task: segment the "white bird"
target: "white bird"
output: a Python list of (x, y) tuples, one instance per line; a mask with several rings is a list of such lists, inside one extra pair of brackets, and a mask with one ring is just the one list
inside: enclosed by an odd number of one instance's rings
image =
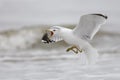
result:
[(54, 26), (47, 30), (47, 33), (43, 36), (42, 41), (42, 42), (46, 43), (53, 42), (57, 42), (63, 40), (67, 43), (71, 45), (71, 47), (66, 50), (67, 52), (71, 50), (76, 53), (82, 53), (82, 52), (86, 53), (88, 58), (93, 61), (93, 59), (95, 59), (96, 58), (97, 60), (98, 54), (97, 50), (90, 45), (89, 40), (93, 40), (92, 39), (96, 33), (97, 33), (101, 26), (101, 25), (105, 23), (107, 19), (107, 16), (106, 16), (102, 14), (88, 14), (86, 15), (81, 16), (79, 23), (74, 29), (71, 29), (59, 26)]

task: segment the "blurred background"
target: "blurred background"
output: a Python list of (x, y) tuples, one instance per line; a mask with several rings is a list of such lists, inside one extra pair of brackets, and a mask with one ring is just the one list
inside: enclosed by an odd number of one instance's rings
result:
[[(0, 0), (0, 80), (68, 80), (66, 79), (73, 80), (119, 80), (120, 78), (120, 63), (119, 65), (120, 55), (120, 20), (120, 10), (119, 5), (120, 1), (118, 0)], [(72, 52), (68, 53), (64, 51), (69, 47), (64, 41), (52, 44), (45, 44), (41, 43), (41, 38), (47, 28), (54, 25), (60, 25), (66, 27), (73, 28), (79, 22), (80, 16), (84, 15), (85, 14), (90, 14), (93, 13), (100, 13), (104, 14), (108, 16), (108, 19), (105, 25), (102, 26), (99, 32), (95, 35), (94, 39), (90, 42), (98, 51), (100, 55), (99, 61), (94, 65), (82, 65), (82, 54), (77, 54), (77, 55)]]
[[(110, 1), (106, 0), (91, 0), (93, 1), (85, 0), (63, 0), (65, 1), (59, 0), (53, 0), (49, 1), (45, 0), (25, 0), (0, 0), (0, 25), (5, 27), (9, 27), (14, 26), (14, 27), (18, 26), (42, 24), (64, 24), (62, 23), (69, 24), (77, 24), (81, 15), (93, 13), (102, 13), (106, 15), (108, 15), (109, 18), (107, 22), (109, 24), (118, 24), (119, 22), (119, 11), (120, 9), (118, 8), (119, 2), (120, 4), (119, 0)], [(116, 27), (115, 25), (114, 27)]]

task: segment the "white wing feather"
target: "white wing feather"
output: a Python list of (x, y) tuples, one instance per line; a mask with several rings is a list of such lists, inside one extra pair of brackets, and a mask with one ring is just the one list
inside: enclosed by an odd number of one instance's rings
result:
[(79, 23), (73, 30), (74, 34), (78, 36), (83, 39), (87, 40), (91, 40), (99, 29), (102, 24), (104, 24), (107, 18), (108, 17), (101, 14), (86, 14), (88, 15), (83, 15), (80, 19)]

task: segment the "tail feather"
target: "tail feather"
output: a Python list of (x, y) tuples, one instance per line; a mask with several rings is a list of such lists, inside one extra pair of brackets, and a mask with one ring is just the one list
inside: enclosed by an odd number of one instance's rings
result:
[(96, 49), (92, 47), (88, 42), (83, 48), (84, 49), (84, 53), (82, 55), (81, 53), (81, 58), (85, 57), (83, 58), (85, 59), (81, 61), (83, 61), (87, 64), (95, 64), (98, 60), (99, 54)]

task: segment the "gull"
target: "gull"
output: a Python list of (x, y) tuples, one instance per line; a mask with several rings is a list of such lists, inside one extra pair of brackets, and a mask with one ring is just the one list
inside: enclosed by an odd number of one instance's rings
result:
[(94, 55), (98, 56), (98, 54), (97, 50), (93, 47), (92, 46), (89, 42), (89, 41), (93, 39), (93, 38), (100, 28), (102, 24), (103, 25), (106, 22), (107, 18), (108, 17), (102, 14), (88, 14), (81, 16), (81, 17), (79, 22), (74, 29), (71, 29), (59, 26), (53, 26), (46, 30), (48, 31), (43, 35), (42, 40), (43, 43), (52, 43), (57, 42), (63, 40), (68, 44), (72, 46), (70, 47), (66, 50), (67, 52), (72, 51), (77, 54), (79, 53), (83, 53), (83, 52), (89, 55), (88, 57), (92, 58), (91, 57), (93, 53)]

